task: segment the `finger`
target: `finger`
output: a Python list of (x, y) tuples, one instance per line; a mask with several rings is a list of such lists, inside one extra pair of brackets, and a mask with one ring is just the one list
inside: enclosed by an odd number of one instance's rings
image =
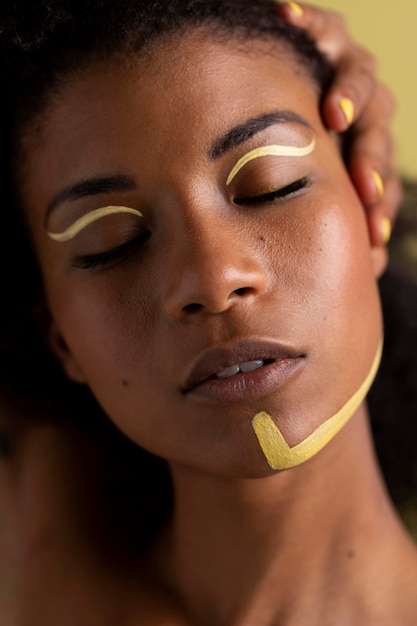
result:
[(400, 176), (396, 175), (389, 179), (385, 182), (384, 205), (386, 208), (386, 214), (390, 221), (394, 229), (395, 223), (402, 205), (404, 197), (404, 190), (403, 183)]
[(386, 181), (395, 176), (394, 155), (392, 140), (385, 127), (372, 127), (360, 136), (356, 135), (349, 145), (349, 154), (347, 162), (348, 168), (354, 184), (362, 201), (366, 205), (374, 204), (381, 199), (385, 192)]
[(369, 232), (372, 244), (379, 247), (389, 241), (390, 230), (395, 222), (402, 200), (402, 183), (395, 166), (395, 153), (391, 136), (386, 126), (382, 125), (366, 126), (355, 139), (355, 143), (351, 144), (348, 160), (348, 168), (353, 183), (368, 215)]
[(367, 187), (367, 191), (362, 194), (371, 198), (371, 202), (363, 202), (367, 216), (370, 239), (372, 245), (378, 247), (386, 245), (389, 241), (402, 200), (403, 196), (403, 190), (401, 180), (399, 176), (394, 174), (389, 177), (381, 178), (383, 186), (383, 194), (380, 193), (378, 185), (375, 185), (373, 174), (375, 170), (371, 170), (368, 165), (358, 169), (359, 176), (363, 177), (361, 181), (356, 180), (355, 187), (358, 189)]
[(402, 188), (400, 179), (396, 171), (390, 124), (396, 106), (391, 91), (377, 80), (377, 68), (375, 58), (366, 50), (352, 41), (343, 17), (339, 13), (296, 2), (281, 2), (278, 6), (279, 12), (288, 22), (306, 30), (336, 69), (334, 81), (323, 98), (322, 112), (325, 125), (341, 133), (350, 127), (348, 168), (354, 184), (367, 213), (369, 231), (372, 245), (380, 247), (386, 244), (389, 238), (391, 225), (395, 222), (402, 198)]
[[(378, 85), (362, 116), (349, 132), (349, 147), (348, 167), (355, 185), (360, 196), (365, 205), (373, 204), (379, 200), (386, 185), (386, 180), (398, 178), (396, 172), (395, 153), (390, 124), (393, 110), (391, 97), (384, 98), (387, 93), (383, 86)], [(398, 194), (387, 202), (393, 206), (389, 218), (394, 219), (398, 210)]]
[(277, 7), (280, 14), (287, 22), (299, 27), (308, 31), (309, 35), (316, 41), (319, 48), (329, 59), (333, 64), (337, 64), (345, 53), (347, 49), (354, 45), (348, 32), (344, 18), (337, 12), (326, 9), (326, 10), (297, 2), (278, 2)]
[(362, 48), (352, 49), (339, 64), (333, 82), (328, 89), (324, 97), (322, 105), (322, 113), (325, 124), (330, 128), (339, 132), (346, 131), (353, 123), (359, 119), (366, 108), (377, 86), (376, 65), (372, 56)]
[[(393, 168), (388, 169), (383, 169), (375, 165), (375, 160), (372, 156), (362, 155), (352, 160), (349, 166), (349, 172), (353, 183), (362, 202), (366, 206), (371, 206), (379, 202), (384, 198), (384, 202), (389, 206), (389, 212), (388, 216), (393, 222), (396, 218), (401, 200), (401, 187), (400, 178), (398, 174), (394, 172)], [(389, 189), (390, 195), (386, 197)]]
[(366, 49), (354, 43), (348, 31), (344, 18), (339, 13), (293, 2), (285, 2), (278, 5), (281, 15), (289, 22), (307, 30), (309, 34), (316, 42), (319, 48), (336, 68), (335, 80), (325, 95), (322, 108), (324, 121), (331, 128), (339, 132), (343, 132), (360, 116), (376, 85), (377, 64), (374, 56)]
[(387, 206), (382, 202), (372, 207), (368, 208), (366, 215), (371, 246), (374, 247), (383, 247), (388, 245), (390, 240), (393, 228), (392, 222), (390, 220), (387, 216)]
[(366, 130), (372, 128), (377, 124), (382, 127), (385, 127), (385, 131), (387, 135), (391, 136), (390, 126), (395, 112), (396, 106), (395, 100), (391, 91), (382, 82), (377, 82), (360, 116), (357, 121), (355, 129), (358, 135), (365, 134)]
[[(350, 62), (355, 58), (351, 56), (351, 61), (343, 67), (339, 67), (333, 83), (325, 95), (322, 107), (324, 121), (331, 128), (339, 132), (345, 131), (355, 122), (359, 122), (362, 128), (367, 126), (372, 127), (376, 120), (386, 125), (387, 133), (396, 109), (396, 103), (392, 91), (385, 85), (377, 80), (376, 74), (372, 74), (372, 64), (365, 64), (361, 66), (359, 59), (356, 69)], [(343, 105), (346, 101), (350, 101), (352, 111), (350, 116)]]
[(372, 223), (372, 241), (377, 245), (384, 239), (383, 235), (385, 226), (382, 222), (383, 218), (387, 218), (392, 226), (395, 222), (396, 218), (401, 205), (403, 192), (402, 185), (400, 177), (393, 167), (388, 168), (379, 166), (373, 155), (369, 154), (361, 154), (351, 158), (349, 166), (349, 171), (352, 181), (363, 204), (367, 212), (374, 212), (376, 216)]

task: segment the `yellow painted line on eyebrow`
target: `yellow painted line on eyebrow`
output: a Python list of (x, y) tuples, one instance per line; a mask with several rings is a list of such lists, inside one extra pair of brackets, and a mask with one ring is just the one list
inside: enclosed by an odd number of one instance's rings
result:
[(313, 138), (309, 145), (302, 147), (274, 144), (257, 148), (249, 152), (239, 159), (229, 174), (225, 184), (228, 186), (240, 170), (250, 161), (257, 158), (265, 156), (284, 156), (301, 157), (309, 154), (315, 149), (315, 138)]
[(87, 226), (103, 217), (114, 214), (121, 213), (126, 213), (135, 215), (140, 217), (144, 216), (137, 210), (132, 208), (121, 206), (107, 206), (92, 211), (81, 217), (65, 230), (59, 233), (54, 233), (47, 231), (48, 236), (55, 241), (60, 242), (66, 242), (74, 237)]
[(370, 370), (360, 387), (339, 411), (323, 423), (305, 439), (293, 447), (289, 447), (282, 434), (268, 413), (263, 411), (255, 415), (252, 421), (252, 425), (261, 448), (270, 467), (276, 470), (282, 470), (291, 468), (308, 460), (319, 452), (326, 444), (330, 442), (349, 420), (357, 410), (369, 391), (378, 370), (382, 354), (382, 339), (379, 345)]

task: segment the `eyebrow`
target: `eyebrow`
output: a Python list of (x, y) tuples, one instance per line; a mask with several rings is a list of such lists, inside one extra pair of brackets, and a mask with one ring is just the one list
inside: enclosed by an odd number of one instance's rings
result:
[(256, 134), (275, 124), (282, 124), (294, 122), (302, 125), (307, 128), (312, 129), (311, 125), (303, 118), (294, 112), (287, 110), (282, 110), (265, 114), (249, 119), (233, 128), (229, 130), (214, 142), (209, 151), (209, 156), (210, 160), (216, 160), (226, 152), (231, 150), (245, 142)]
[[(295, 122), (312, 130), (311, 125), (303, 118), (294, 112), (287, 110), (280, 110), (251, 118), (229, 130), (214, 141), (209, 151), (209, 160), (216, 160), (224, 154), (245, 142), (258, 133), (275, 124), (282, 124)], [(48, 204), (45, 220), (46, 222), (51, 212), (66, 201), (74, 201), (84, 197), (114, 192), (132, 191), (137, 189), (137, 185), (131, 177), (121, 174), (109, 176), (93, 178), (81, 181), (67, 187), (57, 193)]]
[(92, 178), (78, 182), (65, 188), (56, 194), (48, 204), (45, 221), (48, 218), (51, 212), (64, 202), (77, 200), (84, 197), (97, 195), (114, 192), (119, 192), (137, 190), (137, 185), (133, 179), (125, 175), (118, 174), (112, 176)]

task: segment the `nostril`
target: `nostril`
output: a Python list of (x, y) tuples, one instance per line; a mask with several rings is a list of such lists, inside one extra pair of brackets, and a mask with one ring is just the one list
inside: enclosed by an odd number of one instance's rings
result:
[(197, 303), (192, 303), (187, 305), (182, 309), (186, 312), (190, 312), (191, 313), (199, 311), (204, 307), (201, 304)]
[(244, 296), (249, 290), (250, 292), (250, 288), (246, 287), (242, 287), (242, 288), (235, 289), (233, 293), (234, 293), (239, 296)]

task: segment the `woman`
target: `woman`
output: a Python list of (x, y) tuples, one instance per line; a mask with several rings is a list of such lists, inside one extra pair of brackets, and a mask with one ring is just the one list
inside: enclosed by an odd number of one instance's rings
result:
[[(65, 13), (33, 54), (28, 72), (40, 67), (39, 78), (48, 78), (47, 86), (27, 81), (21, 102), (14, 101), (13, 170), (15, 189), (40, 266), (45, 289), (46, 336), (71, 380), (88, 386), (117, 427), (136, 443), (168, 462), (175, 496), (172, 517), (143, 553), (132, 548), (130, 561), (121, 563), (79, 540), (74, 551), (58, 552), (46, 529), (40, 541), (32, 543), (30, 574), (41, 570), (48, 581), (48, 610), (40, 586), (28, 575), (26, 623), (63, 622), (62, 603), (77, 600), (77, 616), (68, 615), (67, 623), (109, 623), (312, 624), (316, 623), (411, 624), (415, 619), (416, 552), (387, 499), (371, 448), (364, 399), (378, 364), (383, 333), (376, 281), (386, 264), (381, 240), (370, 246), (367, 224), (334, 139), (324, 127), (319, 114), (320, 93), (331, 77), (330, 67), (302, 34), (284, 27), (267, 4), (230, 1), (218, 3), (169, 3), (138, 11), (119, 4), (74, 22)], [(57, 55), (51, 58), (49, 44), (55, 40)], [(83, 560), (85, 580), (80, 580), (79, 560)], [(37, 95), (36, 109), (26, 85)]]

